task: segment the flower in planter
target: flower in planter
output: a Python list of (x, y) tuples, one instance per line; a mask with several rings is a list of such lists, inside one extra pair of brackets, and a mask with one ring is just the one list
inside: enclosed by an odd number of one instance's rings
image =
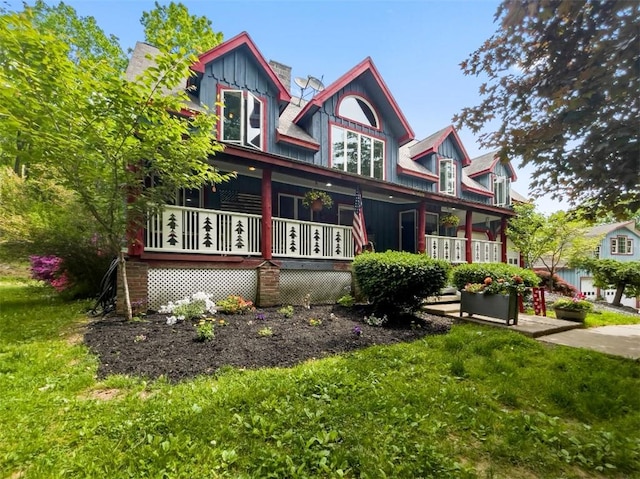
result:
[(325, 192), (320, 190), (316, 190), (312, 189), (306, 193), (302, 201), (302, 202), (305, 207), (315, 209), (317, 206), (319, 211), (323, 208), (331, 208), (333, 204), (332, 198)]
[(555, 301), (552, 305), (552, 309), (561, 309), (575, 311), (591, 311), (593, 308), (593, 304), (585, 299), (584, 295), (580, 294), (576, 294), (573, 298), (565, 297), (559, 299)]
[(515, 275), (510, 278), (499, 278), (495, 279), (488, 276), (484, 279), (483, 283), (470, 283), (465, 286), (464, 291), (472, 293), (501, 294), (506, 295), (513, 293), (524, 295), (529, 292), (529, 288), (525, 285), (523, 279), (519, 276)]

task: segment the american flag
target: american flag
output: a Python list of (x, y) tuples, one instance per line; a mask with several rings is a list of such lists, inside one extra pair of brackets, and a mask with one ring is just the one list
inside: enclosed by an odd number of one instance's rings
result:
[(352, 227), (352, 231), (355, 244), (355, 255), (362, 253), (363, 247), (368, 243), (362, 204), (362, 198), (360, 188), (357, 186), (354, 207), (354, 215)]

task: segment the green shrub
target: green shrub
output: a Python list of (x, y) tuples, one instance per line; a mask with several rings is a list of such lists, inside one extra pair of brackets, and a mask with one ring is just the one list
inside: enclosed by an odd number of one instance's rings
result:
[(278, 313), (282, 314), (285, 318), (289, 318), (293, 317), (294, 311), (294, 310), (293, 306), (289, 305), (288, 306), (284, 306), (279, 309)]
[(355, 304), (355, 298), (349, 294), (348, 294), (341, 297), (337, 300), (337, 304), (344, 307), (353, 307)]
[(197, 340), (200, 342), (205, 342), (209, 341), (213, 339), (215, 334), (213, 320), (208, 318), (202, 318), (196, 326), (197, 336)]
[(494, 282), (500, 279), (508, 280), (515, 276), (521, 277), (526, 287), (531, 287), (538, 286), (540, 279), (533, 271), (504, 263), (475, 263), (473, 264), (464, 264), (454, 267), (452, 275), (452, 282), (458, 290), (463, 290), (467, 284), (474, 283), (484, 283), (486, 278), (490, 277)]
[(394, 313), (403, 312), (414, 312), (419, 308), (426, 297), (436, 295), (447, 284), (450, 267), (448, 263), (430, 258), (426, 255), (401, 252), (388, 251), (383, 253), (370, 253), (357, 256), (353, 262), (353, 271), (356, 280), (362, 292), (378, 311)]

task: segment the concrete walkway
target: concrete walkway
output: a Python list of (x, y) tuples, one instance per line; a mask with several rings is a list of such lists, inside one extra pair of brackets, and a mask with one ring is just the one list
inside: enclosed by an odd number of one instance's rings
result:
[(461, 318), (459, 310), (459, 303), (453, 298), (441, 298), (424, 306), (423, 310), (427, 313), (454, 318), (460, 320), (509, 329), (537, 339), (542, 342), (588, 349), (612, 355), (639, 360), (640, 356), (640, 324), (615, 326), (608, 326), (585, 329), (580, 323), (539, 316), (520, 314), (517, 325), (506, 325), (505, 321), (482, 316), (469, 317), (465, 312)]

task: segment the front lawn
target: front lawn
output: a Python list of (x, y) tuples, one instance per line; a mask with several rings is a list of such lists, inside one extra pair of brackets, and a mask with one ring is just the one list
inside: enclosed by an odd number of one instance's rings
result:
[(0, 476), (34, 478), (64, 477), (277, 478), (385, 477), (404, 478), (531, 478), (640, 477), (640, 363), (584, 350), (544, 345), (513, 332), (468, 324), (454, 326), (449, 333), (388, 346), (379, 346), (308, 362), (295, 367), (252, 370), (226, 367), (214, 374), (176, 383), (115, 375), (97, 381), (98, 361), (81, 342), (85, 303), (62, 303), (42, 287), (7, 279), (0, 284)]

